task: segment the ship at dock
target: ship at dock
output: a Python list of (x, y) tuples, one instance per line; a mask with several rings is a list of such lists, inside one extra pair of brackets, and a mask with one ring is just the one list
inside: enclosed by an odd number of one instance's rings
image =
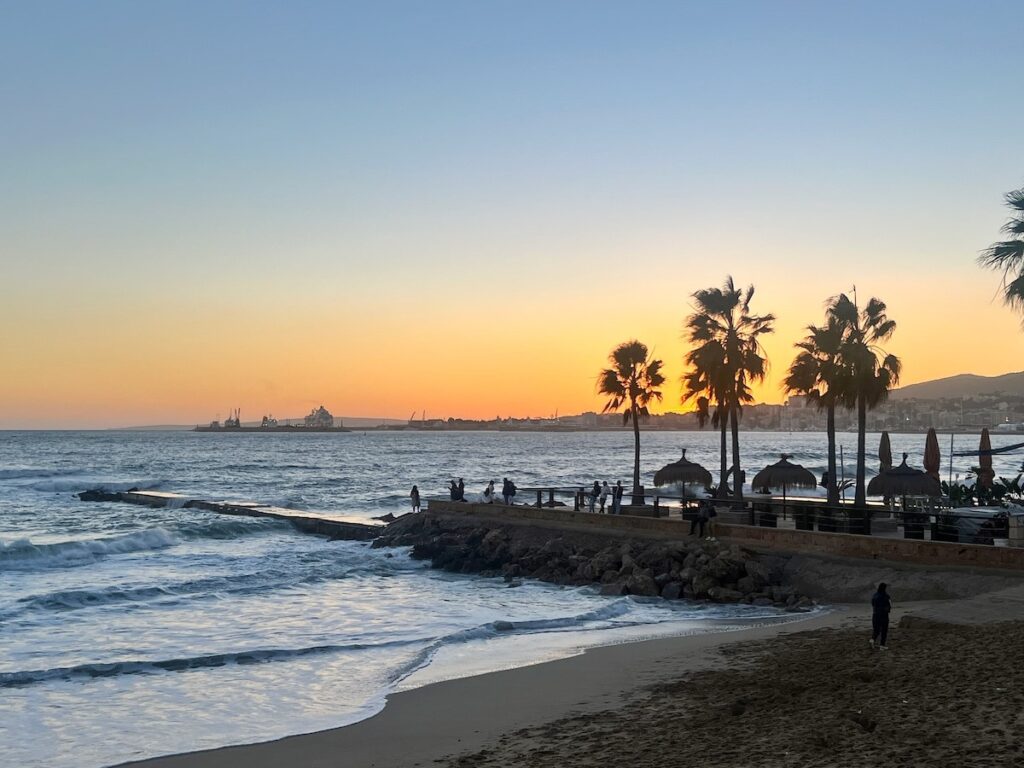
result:
[(229, 415), (223, 422), (218, 419), (212, 421), (207, 425), (197, 425), (192, 431), (199, 432), (235, 432), (258, 433), (286, 432), (293, 433), (351, 432), (343, 424), (341, 419), (336, 418), (321, 404), (312, 410), (299, 424), (286, 420), (283, 424), (270, 414), (264, 415), (259, 423), (244, 425), (241, 421), (239, 408), (229, 410)]

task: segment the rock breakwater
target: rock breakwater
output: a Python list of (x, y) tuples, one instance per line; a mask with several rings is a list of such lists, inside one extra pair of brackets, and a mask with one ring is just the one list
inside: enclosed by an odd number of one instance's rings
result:
[(773, 606), (793, 611), (808, 611), (814, 602), (785, 583), (786, 556), (760, 554), (712, 539), (701, 540), (653, 541), (546, 529), (523, 525), (455, 519), (426, 512), (399, 518), (374, 542), (373, 547), (412, 547), (412, 557), (430, 561), (433, 567), (453, 572), (501, 576), (513, 586), (528, 578), (564, 585), (599, 584), (603, 595), (631, 595)]

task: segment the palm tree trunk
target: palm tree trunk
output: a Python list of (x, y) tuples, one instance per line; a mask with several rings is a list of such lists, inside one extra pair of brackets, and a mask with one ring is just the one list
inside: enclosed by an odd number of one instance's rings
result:
[(839, 491), (837, 475), (836, 456), (835, 404), (829, 400), (827, 407), (827, 417), (828, 463), (827, 504), (831, 506), (839, 505)]
[(738, 407), (733, 406), (730, 411), (730, 420), (732, 443), (732, 470), (734, 498), (740, 505), (743, 501), (743, 487), (739, 446), (739, 424)]
[(726, 490), (728, 485), (727, 452), (727, 448), (728, 444), (727, 440), (728, 418), (719, 404), (720, 424), (720, 483), (717, 495), (720, 498), (726, 498), (727, 494)]
[(856, 475), (855, 506), (863, 509), (866, 505), (865, 472), (866, 458), (865, 454), (866, 426), (866, 398), (858, 395), (857, 408), (857, 423), (858, 431)]
[(640, 435), (637, 409), (634, 402), (631, 406), (634, 436), (634, 463), (633, 480), (632, 505), (642, 505), (644, 502), (643, 494), (640, 488)]

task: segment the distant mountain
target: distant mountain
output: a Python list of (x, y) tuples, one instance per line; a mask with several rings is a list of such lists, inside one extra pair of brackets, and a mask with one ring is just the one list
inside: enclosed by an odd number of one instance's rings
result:
[(1024, 396), (1024, 372), (1016, 372), (995, 376), (983, 376), (972, 374), (961, 374), (945, 378), (912, 384), (893, 391), (889, 397), (895, 399), (934, 399), (972, 397), (982, 395), (999, 393), (1009, 395)]

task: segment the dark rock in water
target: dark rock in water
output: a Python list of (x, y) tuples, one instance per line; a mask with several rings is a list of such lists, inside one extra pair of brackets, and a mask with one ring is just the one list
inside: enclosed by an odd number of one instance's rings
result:
[(372, 517), (371, 519), (382, 521), (387, 523), (391, 523), (397, 519), (396, 516), (391, 513), (386, 513), (386, 514), (379, 516)]
[(512, 622), (501, 620), (499, 620), (492, 623), (495, 630), (500, 632), (511, 631), (515, 628)]
[(118, 492), (110, 492), (103, 489), (90, 489), (77, 494), (80, 500), (94, 502), (112, 502), (121, 500), (121, 494)]
[(678, 582), (670, 582), (665, 584), (661, 591), (661, 597), (666, 599), (673, 600), (680, 598), (682, 594), (683, 585)]
[(524, 583), (520, 580), (512, 580), (507, 583), (507, 588), (512, 588), (521, 587)]
[(615, 582), (602, 585), (599, 593), (603, 596), (622, 596), (628, 594), (628, 590), (625, 584), (621, 582)]
[(626, 580), (626, 586), (630, 594), (644, 596), (657, 596), (659, 593), (659, 589), (653, 578), (646, 574), (642, 573), (635, 573)]

